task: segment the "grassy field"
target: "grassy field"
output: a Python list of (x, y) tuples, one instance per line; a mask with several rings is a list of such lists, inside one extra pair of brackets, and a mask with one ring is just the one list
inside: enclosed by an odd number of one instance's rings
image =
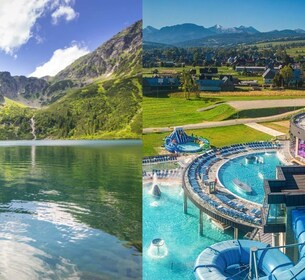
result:
[(305, 46), (301, 46), (303, 47), (297, 47), (287, 48), (286, 50), (287, 54), (293, 57), (297, 57), (299, 55), (303, 55), (304, 57), (305, 53)]
[[(207, 111), (198, 112), (197, 110), (213, 105), (222, 103), (227, 101), (252, 100), (288, 99), (304, 97), (305, 93), (304, 91), (294, 91), (289, 90), (285, 91), (271, 92), (266, 91), (249, 93), (234, 92), (230, 93), (229, 92), (213, 94), (202, 94), (200, 99), (193, 97), (189, 100), (185, 100), (183, 92), (168, 94), (162, 98), (148, 97), (143, 97), (143, 127), (163, 127), (187, 124), (198, 123), (206, 121), (219, 121), (230, 118), (235, 118), (237, 117), (235, 109), (226, 104), (223, 104)], [(238, 115), (239, 118), (244, 117), (248, 117), (269, 116), (273, 114), (282, 113), (281, 109), (278, 110), (274, 109), (259, 110), (257, 113), (253, 113), (249, 110)]]
[(262, 123), (260, 124), (263, 125), (267, 127), (271, 128), (280, 132), (287, 134), (289, 133), (289, 120), (285, 120), (287, 121), (270, 122)]
[(289, 41), (281, 41), (269, 42), (265, 42), (254, 44), (251, 45), (254, 46), (254, 45), (258, 47), (259, 48), (264, 48), (272, 46), (282, 46), (289, 45), (293, 43), (304, 43), (305, 45), (305, 40), (293, 40)]
[(254, 109), (238, 111), (239, 112), (235, 113), (227, 118), (228, 119), (247, 118), (251, 118), (266, 117), (270, 116), (277, 115), (293, 111), (303, 108), (304, 107), (281, 107), (277, 108), (268, 108)]
[(26, 108), (27, 106), (23, 104), (16, 101), (14, 101), (6, 97), (4, 97), (5, 103), (6, 105), (10, 106), (14, 106), (22, 108)]
[(170, 96), (167, 98), (157, 98), (143, 97), (143, 127), (159, 126), (168, 125), (178, 125), (182, 123), (193, 122), (199, 122), (202, 120), (201, 116), (202, 114), (196, 111), (197, 109), (209, 106), (214, 104), (217, 100), (212, 98), (206, 99), (198, 99), (186, 100), (182, 95), (176, 96)]
[[(213, 146), (220, 147), (233, 144), (244, 142), (258, 141), (265, 140), (271, 140), (272, 136), (266, 134), (253, 129), (248, 127), (244, 125), (235, 125), (237, 126), (220, 127), (210, 128), (195, 130), (187, 130), (186, 132), (189, 134), (195, 133), (193, 134), (204, 137), (208, 139)], [(168, 133), (157, 133), (151, 134), (143, 135), (143, 156), (152, 156), (158, 154), (162, 151), (161, 147), (163, 144), (163, 139), (170, 134)]]
[[(305, 90), (270, 90), (266, 89), (262, 91), (238, 92), (231, 92), (211, 93), (207, 92), (205, 93), (201, 93), (201, 97), (209, 98), (213, 98), (218, 100), (218, 102), (232, 101), (236, 101), (265, 100), (273, 100), (286, 99), (305, 98)], [(181, 97), (181, 93), (182, 92), (174, 94), (176, 93), (170, 94), (174, 96), (176, 95), (178, 96), (180, 95)]]
[[(293, 57), (297, 57), (299, 54), (304, 55), (305, 55), (305, 40), (294, 40), (290, 41), (285, 41), (273, 42), (269, 42), (254, 44), (256, 46), (260, 49), (267, 49), (271, 47), (280, 46), (285, 46), (287, 54)], [(304, 44), (303, 46), (295, 47), (288, 46), (294, 43), (299, 43)]]
[(197, 111), (198, 109), (207, 107), (218, 102), (212, 98), (206, 98), (186, 100), (184, 98), (174, 97), (169, 98), (164, 98), (160, 99), (152, 98), (144, 98), (143, 103), (143, 127), (152, 127), (182, 125), (182, 124), (195, 123), (206, 121), (219, 120), (217, 121), (224, 120), (236, 112), (230, 105), (222, 104), (212, 109), (206, 111), (200, 112)]

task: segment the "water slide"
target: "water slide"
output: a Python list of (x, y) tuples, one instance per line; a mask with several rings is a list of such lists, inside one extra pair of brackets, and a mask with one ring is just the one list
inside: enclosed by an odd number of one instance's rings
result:
[(268, 245), (257, 241), (247, 240), (234, 240), (224, 241), (213, 245), (205, 249), (197, 258), (194, 271), (197, 280), (235, 280), (240, 279), (240, 274), (235, 270), (234, 276), (228, 272), (235, 266), (239, 266), (240, 271), (245, 270), (249, 271), (250, 255), (250, 249), (254, 247), (258, 248), (257, 255), (257, 266), (262, 276), (257, 279), (262, 280), (305, 280), (305, 209), (292, 210), (292, 226), (295, 237), (298, 243), (299, 259), (298, 263), (296, 265), (284, 254), (278, 249), (273, 249)]
[(175, 127), (173, 132), (165, 139), (165, 148), (170, 152), (198, 152), (202, 151), (203, 147), (205, 149), (209, 148), (209, 142), (207, 139), (194, 137), (192, 136), (188, 136), (182, 127)]

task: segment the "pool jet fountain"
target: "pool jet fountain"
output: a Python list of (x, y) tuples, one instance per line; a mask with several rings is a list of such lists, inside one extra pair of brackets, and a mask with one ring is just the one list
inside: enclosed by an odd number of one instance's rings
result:
[(153, 196), (157, 197), (158, 198), (162, 197), (161, 196), (161, 192), (158, 186), (159, 185), (154, 185), (153, 188), (152, 192)]
[(168, 250), (164, 240), (160, 238), (156, 238), (152, 240), (150, 246), (148, 250), (149, 251), (149, 255), (153, 258), (163, 258), (167, 256), (168, 254)]
[(257, 157), (253, 155), (249, 155), (251, 156), (246, 156), (245, 159), (245, 163), (248, 164), (253, 164), (257, 162)]
[(156, 197), (156, 198), (160, 198), (161, 196), (161, 191), (157, 183), (157, 175), (158, 174), (154, 173), (153, 178), (153, 185), (151, 191), (152, 195)]

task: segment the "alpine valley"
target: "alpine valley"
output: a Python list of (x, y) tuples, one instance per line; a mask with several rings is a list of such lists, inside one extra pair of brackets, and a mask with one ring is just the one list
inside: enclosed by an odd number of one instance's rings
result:
[(116, 35), (92, 52), (79, 58), (70, 65), (53, 77), (36, 78), (21, 76), (13, 76), (8, 72), (0, 72), (0, 140), (9, 139), (13, 140), (22, 139), (103, 139), (126, 138), (140, 138), (142, 126), (142, 112), (141, 106), (142, 96), (141, 83), (142, 21), (138, 21)]

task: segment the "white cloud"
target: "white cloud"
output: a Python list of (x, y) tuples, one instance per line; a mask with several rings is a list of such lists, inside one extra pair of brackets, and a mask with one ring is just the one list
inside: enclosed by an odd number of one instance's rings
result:
[(76, 44), (72, 46), (67, 48), (55, 50), (52, 56), (49, 61), (40, 66), (37, 67), (34, 72), (29, 75), (30, 76), (34, 77), (55, 76), (58, 72), (62, 70), (69, 65), (78, 58), (88, 53), (89, 52), (87, 48), (85, 47), (81, 47)]
[(15, 50), (28, 42), (31, 37), (36, 37), (35, 31), (32, 30), (39, 18), (48, 13), (52, 13), (52, 20), (54, 20), (53, 14), (55, 14), (55, 19), (62, 17), (68, 21), (72, 20), (78, 15), (71, 6), (74, 4), (74, 0), (0, 0), (0, 51), (4, 51), (5, 53), (13, 55)]
[(0, 49), (8, 54), (12, 54), (14, 49), (18, 48), (27, 42), (32, 35), (31, 30), (34, 25), (36, 21), (43, 13), (47, 5), (49, 0), (1, 0), (0, 9)]
[(78, 12), (77, 14), (72, 7), (68, 6), (59, 6), (52, 14), (52, 20), (54, 24), (57, 24), (60, 18), (64, 18), (66, 21), (70, 21), (74, 19), (78, 16)]

